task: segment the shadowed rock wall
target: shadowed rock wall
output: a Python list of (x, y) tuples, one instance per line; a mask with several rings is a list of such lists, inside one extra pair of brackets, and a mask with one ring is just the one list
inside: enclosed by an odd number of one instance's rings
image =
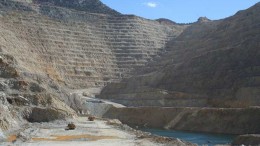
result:
[(256, 116), (260, 114), (260, 108), (232, 108), (172, 108), (150, 107), (138, 107), (136, 108), (111, 108), (103, 116), (107, 118), (115, 118), (126, 124), (142, 127), (156, 128), (160, 128), (178, 130), (216, 133), (241, 134), (246, 134), (251, 133), (260, 134), (260, 127), (258, 123), (260, 122), (260, 116)]

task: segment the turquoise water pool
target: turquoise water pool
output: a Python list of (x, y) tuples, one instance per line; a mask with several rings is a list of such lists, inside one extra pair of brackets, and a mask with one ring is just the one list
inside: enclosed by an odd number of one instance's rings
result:
[(143, 131), (149, 132), (153, 134), (161, 136), (178, 138), (189, 142), (195, 143), (201, 146), (201, 145), (205, 145), (212, 146), (219, 144), (230, 144), (235, 137), (235, 135), (218, 134), (200, 133), (187, 132), (179, 131), (166, 130), (152, 129), (140, 129)]

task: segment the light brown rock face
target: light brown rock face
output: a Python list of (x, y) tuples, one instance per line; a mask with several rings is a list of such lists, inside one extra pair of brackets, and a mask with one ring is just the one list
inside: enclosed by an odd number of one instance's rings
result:
[(256, 106), (260, 106), (260, 79), (259, 81), (260, 69), (259, 67), (260, 63), (260, 29), (259, 25), (260, 21), (260, 3), (247, 10), (238, 12), (236, 15), (219, 21), (213, 21), (202, 19), (188, 28), (178, 37), (167, 43), (167, 54), (165, 54), (155, 61), (151, 62), (143, 69), (138, 70), (135, 76), (125, 80), (118, 84), (111, 84), (104, 89), (100, 97), (114, 100), (126, 105), (137, 106), (155, 105), (162, 106), (194, 106), (203, 107), (207, 106), (220, 107), (246, 107), (251, 105)]

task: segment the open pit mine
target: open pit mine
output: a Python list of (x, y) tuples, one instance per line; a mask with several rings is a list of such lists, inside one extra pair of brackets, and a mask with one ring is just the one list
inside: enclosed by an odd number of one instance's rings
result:
[(228, 145), (260, 145), (260, 2), (250, 8), (238, 12), (233, 16), (219, 20), (210, 20), (205, 17), (199, 18), (197, 22), (186, 24), (181, 24), (165, 19), (151, 20), (133, 15), (122, 14), (110, 8), (98, 0), (0, 0), (0, 145), (43, 146), (73, 145), (78, 146), (93, 146), (97, 145), (126, 146), (196, 146), (196, 143), (173, 137), (165, 137), (142, 131), (142, 128), (176, 130), (203, 133), (228, 134), (236, 136)]

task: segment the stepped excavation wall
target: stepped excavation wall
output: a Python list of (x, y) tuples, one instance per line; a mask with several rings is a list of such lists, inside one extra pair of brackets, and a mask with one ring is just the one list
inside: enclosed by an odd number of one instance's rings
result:
[(5, 11), (1, 11), (0, 24), (1, 28), (0, 37), (1, 50), (15, 57), (19, 64), (20, 72), (25, 75), (32, 74), (47, 75), (49, 78), (73, 88), (99, 87), (111, 82), (117, 82), (122, 78), (129, 77), (133, 69), (143, 66), (150, 60), (162, 51), (167, 41), (179, 35), (187, 26), (162, 24), (156, 21), (153, 21), (130, 15), (108, 15), (83, 12), (50, 5), (40, 5), (7, 1), (0, 1), (0, 8)]

